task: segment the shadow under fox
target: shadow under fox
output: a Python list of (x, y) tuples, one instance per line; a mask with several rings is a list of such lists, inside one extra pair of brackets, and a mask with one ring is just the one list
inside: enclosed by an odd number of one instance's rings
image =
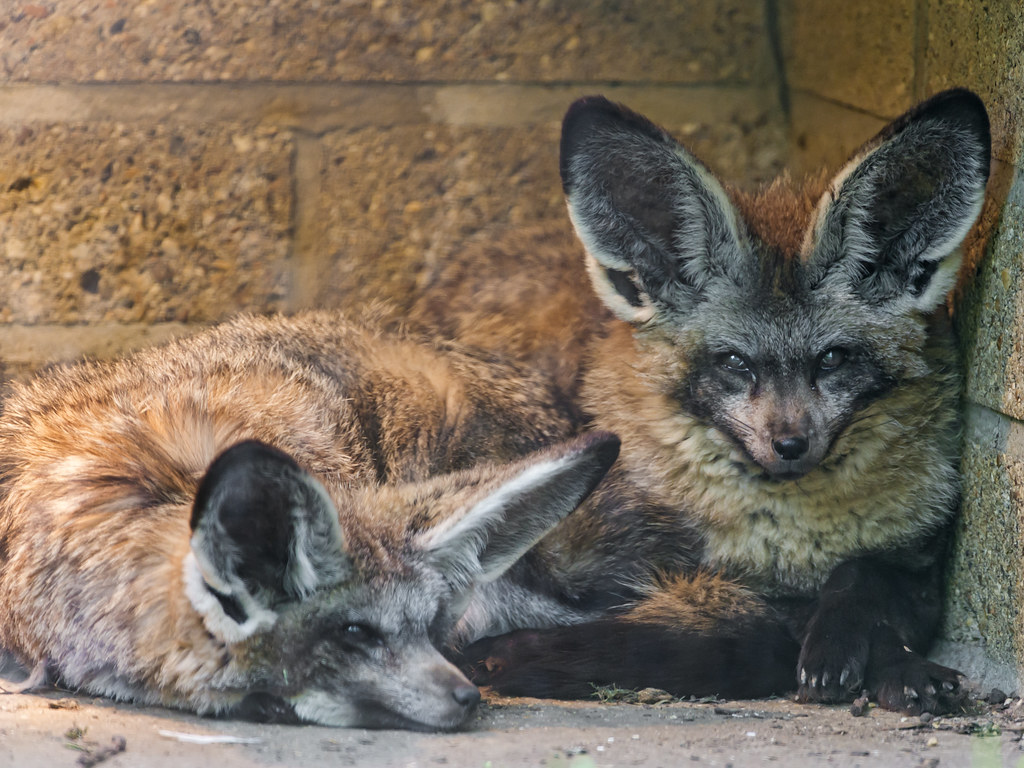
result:
[(609, 434), (592, 435), (530, 453), (565, 432), (557, 415), (515, 370), (471, 354), (352, 326), (336, 315), (314, 314), (292, 319), (241, 318), (197, 336), (113, 362), (60, 367), (12, 389), (0, 420), (0, 644), (34, 669), (22, 690), (52, 678), (73, 689), (144, 703), (265, 720), (359, 726), (445, 729), (463, 725), (480, 697), (477, 688), (439, 653), (479, 583), (495, 580), (593, 488), (616, 457), (619, 442)]
[[(958, 504), (958, 364), (943, 302), (957, 275), (960, 245), (979, 212), (989, 171), (989, 128), (984, 106), (970, 92), (950, 90), (920, 105), (869, 141), (835, 177), (796, 184), (785, 178), (753, 193), (725, 189), (686, 149), (645, 118), (596, 96), (573, 104), (562, 125), (561, 170), (570, 216), (585, 250), (591, 293), (581, 266), (535, 243), (506, 242), (467, 249), (438, 271), (412, 310), (415, 321), (466, 343), (495, 350), (547, 376), (577, 428), (611, 430), (622, 438), (622, 456), (594, 495), (511, 571), (514, 578), (559, 601), (562, 614), (465, 648), (463, 659), (479, 681), (509, 693), (566, 697), (589, 696), (593, 683), (666, 688), (676, 694), (756, 696), (798, 688), (802, 700), (841, 700), (867, 689), (886, 708), (935, 711), (955, 706), (958, 674), (924, 659), (940, 620), (944, 537)], [(465, 636), (496, 635), (494, 618), (469, 612)]]

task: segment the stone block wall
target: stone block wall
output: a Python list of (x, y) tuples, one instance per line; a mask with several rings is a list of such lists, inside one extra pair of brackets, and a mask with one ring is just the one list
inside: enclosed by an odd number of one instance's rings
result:
[(1024, 667), (1024, 522), (1024, 223), (1024, 126), (1024, 7), (1016, 0), (870, 0), (845, 4), (824, 0), (430, 0), (274, 0), (4, 0), (0, 13), (0, 381), (56, 360), (110, 355), (246, 311), (275, 312), (407, 296), (423, 271), (468, 236), (522, 226), (568, 240), (557, 170), (558, 126), (565, 108), (576, 96), (602, 91), (669, 127), (730, 182), (756, 183), (788, 165), (795, 174), (838, 164), (888, 120), (935, 91), (958, 84), (977, 90), (989, 104), (994, 134), (993, 180), (980, 228), (970, 242), (955, 314), (967, 363), (964, 512), (954, 559), (944, 652), (951, 661), (959, 649), (983, 647), (1008, 691)]
[(598, 91), (642, 109), (687, 139), (721, 173), (740, 182), (770, 177), (782, 166), (786, 137), (771, 24), (775, 19), (764, 1), (573, 0), (323, 0), (219, 0), (197, 3), (181, 0), (9, 0), (0, 6), (0, 353), (7, 376), (19, 376), (51, 360), (110, 354), (247, 311), (272, 312), (407, 296), (422, 269), (464, 238), (485, 229), (547, 227), (557, 237), (569, 231), (557, 174), (559, 120), (571, 100)]
[[(968, 243), (960, 290), (955, 297), (955, 315), (966, 371), (963, 512), (954, 553), (945, 630), (947, 641), (940, 648), (940, 657), (1010, 692), (1019, 688), (1024, 662), (1024, 285), (1024, 86), (1024, 6), (1016, 0), (870, 0), (842, 5), (822, 0), (779, 0), (785, 83), (790, 106), (791, 166), (803, 171), (824, 163), (835, 166), (875, 130), (919, 100), (948, 87), (963, 86), (975, 90), (986, 102), (992, 122), (994, 155), (989, 195), (978, 229)], [(983, 648), (984, 657), (969, 651)]]

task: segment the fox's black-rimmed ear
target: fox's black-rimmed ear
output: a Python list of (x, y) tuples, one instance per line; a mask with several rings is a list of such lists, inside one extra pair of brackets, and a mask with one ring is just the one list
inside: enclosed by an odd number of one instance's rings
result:
[(506, 466), (475, 470), (471, 474), (484, 473), (483, 479), (476, 476), (471, 497), (458, 509), (418, 536), (416, 544), (456, 587), (467, 587), (496, 579), (517, 561), (559, 522), (579, 506), (603, 478), (618, 456), (621, 441), (612, 433), (592, 433), (573, 441), (542, 450)]
[(955, 282), (960, 260), (959, 246), (980, 213), (990, 166), (990, 134), (987, 113), (981, 100), (970, 91), (959, 89), (937, 94), (892, 123), (864, 146), (839, 173), (820, 202), (804, 248), (811, 283), (850, 292), (869, 304), (890, 306), (898, 310), (929, 311), (941, 303)]
[(320, 587), (341, 582), (349, 574), (349, 561), (344, 552), (337, 510), (321, 484), (284, 452), (257, 441), (244, 441), (224, 451), (211, 464), (200, 483), (193, 505), (191, 551), (186, 563), (186, 592), (212, 633), (232, 643), (271, 626), (276, 618), (272, 607), (283, 601), (302, 599)]
[(703, 165), (665, 131), (629, 109), (597, 96), (580, 99), (569, 108), (562, 126), (560, 169), (571, 220), (588, 254), (588, 268), (597, 293), (617, 316), (636, 324), (650, 320), (659, 312), (688, 312), (700, 301), (709, 282), (723, 278), (739, 283), (752, 266), (740, 244), (739, 218), (723, 187)]

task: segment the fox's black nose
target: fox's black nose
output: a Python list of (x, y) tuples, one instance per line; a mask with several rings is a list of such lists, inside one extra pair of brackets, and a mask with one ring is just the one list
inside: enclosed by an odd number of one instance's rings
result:
[(463, 707), (468, 709), (473, 707), (480, 701), (481, 695), (477, 687), (471, 684), (468, 683), (456, 686), (452, 691), (452, 695), (456, 702)]
[(774, 450), (782, 460), (792, 461), (801, 458), (808, 450), (809, 446), (809, 442), (807, 438), (800, 436), (792, 436), (773, 440), (772, 445)]

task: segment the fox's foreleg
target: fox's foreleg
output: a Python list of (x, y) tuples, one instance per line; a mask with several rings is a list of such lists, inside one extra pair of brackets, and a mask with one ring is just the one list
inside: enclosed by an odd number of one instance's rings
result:
[(771, 607), (743, 588), (711, 575), (699, 574), (666, 581), (626, 611), (580, 624), (543, 629), (526, 629), (477, 641), (462, 651), (461, 661), (474, 681), (504, 694), (570, 699), (590, 697), (600, 685), (629, 689), (660, 688), (679, 696), (759, 697), (794, 689), (793, 671), (799, 649), (790, 632)]
[(955, 711), (963, 698), (959, 686), (960, 673), (927, 660), (925, 656), (941, 619), (942, 575), (939, 559), (917, 565), (909, 555), (905, 564), (891, 558), (864, 557), (844, 562), (833, 571), (820, 593), (818, 604), (804, 633), (797, 671), (800, 701), (847, 701), (865, 691), (884, 708), (914, 713)]

